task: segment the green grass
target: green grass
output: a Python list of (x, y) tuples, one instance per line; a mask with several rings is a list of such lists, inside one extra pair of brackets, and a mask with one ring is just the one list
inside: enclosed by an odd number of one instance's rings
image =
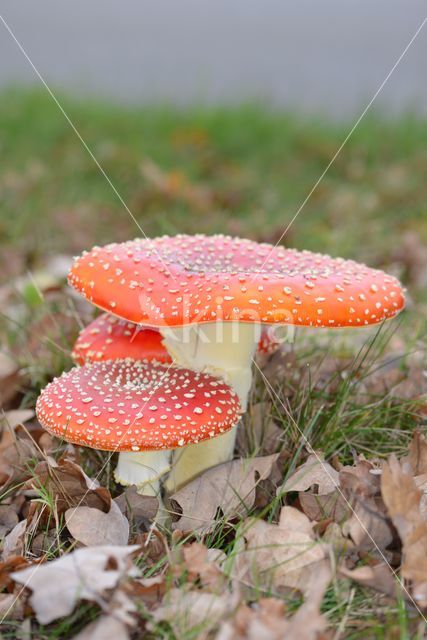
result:
[[(276, 241), (306, 198), (348, 132), (350, 126), (326, 124), (251, 106), (212, 110), (197, 108), (180, 111), (165, 107), (123, 108), (93, 103), (80, 103), (61, 98), (67, 113), (147, 235), (183, 232), (224, 232)], [(39, 263), (46, 254), (77, 252), (93, 244), (135, 237), (141, 233), (53, 101), (44, 93), (9, 92), (0, 97), (0, 147), (3, 165), (0, 180), (0, 244), (20, 251), (16, 264), (6, 264), (2, 277)], [(392, 262), (403, 233), (414, 231), (427, 242), (427, 184), (425, 180), (427, 125), (410, 118), (387, 123), (369, 116), (363, 120), (293, 224), (284, 241), (290, 245), (365, 260), (374, 265)], [(179, 197), (169, 197), (155, 190), (142, 175), (141, 164), (150, 159), (164, 171), (207, 187), (214, 204), (208, 216)]]
[[(366, 117), (305, 205), (284, 239), (284, 244), (353, 258), (392, 271), (406, 282), (412, 306), (400, 319), (371, 332), (298, 331), (295, 344), (288, 349), (293, 362), (288, 376), (276, 376), (271, 387), (257, 374), (252, 401), (269, 400), (270, 412), (283, 432), (283, 447), (290, 452), (282, 471), (285, 477), (300, 463), (305, 437), (328, 458), (337, 455), (342, 463), (351, 462), (355, 453), (380, 457), (405, 451), (414, 427), (423, 425), (416, 402), (373, 389), (372, 383), (393, 374), (409, 379), (414, 356), (425, 355), (426, 297), (421, 248), (427, 243), (427, 122), (408, 118), (383, 123), (378, 117)], [(348, 132), (350, 125), (333, 125), (251, 106), (212, 110), (197, 108), (178, 110), (162, 106), (139, 109), (76, 101), (61, 98), (67, 113), (147, 235), (183, 232), (230, 233), (275, 243), (306, 198)], [(48, 256), (76, 253), (93, 245), (135, 237), (141, 232), (51, 99), (45, 93), (10, 91), (1, 95), (0, 106), (0, 253), (2, 260), (0, 279), (6, 283), (29, 270), (42, 269)], [(63, 289), (40, 298), (32, 288), (14, 297), (13, 304), (22, 306), (18, 320), (8, 307), (0, 309), (2, 348), (14, 353), (27, 374), (22, 385), (22, 403), (32, 407), (39, 389), (54, 375), (70, 366), (69, 349), (83, 320), (75, 302)], [(336, 629), (346, 619), (346, 638), (418, 637), (413, 614), (402, 602), (392, 603), (356, 586), (351, 601), (339, 580), (327, 593), (323, 609)], [(82, 606), (69, 618), (36, 632), (43, 638), (69, 637), (97, 614), (92, 607)], [(205, 542), (232, 556), (240, 524), (221, 520)], [(172, 185), (171, 192), (156, 188), (142, 173), (141, 164), (154, 161)], [(88, 475), (95, 475), (108, 459), (105, 454), (86, 450), (81, 460)], [(273, 520), (280, 502), (270, 495), (260, 515)], [(109, 463), (99, 481), (117, 493)], [(194, 196), (193, 187), (202, 187), (208, 209)], [(48, 507), (53, 498), (40, 487), (38, 499)], [(328, 363), (334, 357), (343, 367), (330, 373)], [(173, 638), (168, 629), (161, 625), (157, 637)], [(61, 550), (61, 524), (54, 552)], [(287, 604), (290, 611), (300, 602), (295, 599)], [(248, 442), (249, 454), (259, 453)]]

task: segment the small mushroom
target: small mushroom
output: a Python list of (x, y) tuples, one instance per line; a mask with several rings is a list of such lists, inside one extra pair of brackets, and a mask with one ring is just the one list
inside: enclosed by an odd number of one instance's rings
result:
[(103, 313), (80, 332), (72, 351), (73, 360), (80, 365), (91, 362), (129, 358), (136, 360), (142, 359), (166, 363), (172, 363), (171, 357), (162, 343), (162, 337), (159, 331), (141, 327), (135, 324), (119, 318), (111, 314)]
[[(198, 371), (206, 371), (221, 378), (233, 387), (245, 409), (252, 379), (252, 360), (260, 338), (263, 325), (287, 325), (336, 328), (341, 327), (361, 327), (381, 322), (396, 315), (404, 306), (402, 286), (394, 277), (356, 262), (314, 253), (278, 247), (226, 236), (179, 235), (152, 239), (142, 239), (95, 248), (76, 259), (69, 276), (69, 282), (89, 300), (99, 307), (129, 321), (159, 330), (163, 337), (163, 343), (176, 364)], [(179, 486), (204, 469), (233, 457), (236, 428), (216, 439), (186, 448), (174, 462), (169, 486)]]
[(170, 470), (170, 451), (222, 435), (239, 421), (241, 410), (239, 400), (234, 391), (222, 381), (208, 374), (148, 361), (126, 359), (93, 363), (75, 368), (55, 379), (46, 387), (38, 398), (36, 409), (38, 420), (48, 432), (69, 442), (102, 450), (121, 452), (118, 466), (115, 473), (116, 480), (122, 484), (136, 484), (144, 494), (158, 493), (160, 477)]

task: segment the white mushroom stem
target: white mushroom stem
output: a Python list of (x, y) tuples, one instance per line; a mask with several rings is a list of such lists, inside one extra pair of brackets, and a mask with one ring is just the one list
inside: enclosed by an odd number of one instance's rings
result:
[[(198, 325), (188, 325), (182, 328), (162, 329), (163, 343), (176, 364), (194, 370), (207, 372), (221, 378), (237, 392), (242, 408), (242, 412), (246, 410), (248, 396), (252, 381), (252, 360), (261, 335), (261, 325), (256, 323), (228, 322), (215, 322)], [(165, 484), (168, 491), (174, 491), (194, 477), (211, 467), (232, 459), (237, 431), (237, 424), (232, 429), (223, 435), (194, 445), (189, 445), (174, 452), (171, 472)]]
[(119, 453), (118, 463), (114, 473), (115, 480), (122, 485), (136, 485), (140, 494), (158, 496), (160, 493), (160, 481), (161, 477), (168, 473), (171, 467), (171, 450), (158, 450), (160, 451), (122, 452)]

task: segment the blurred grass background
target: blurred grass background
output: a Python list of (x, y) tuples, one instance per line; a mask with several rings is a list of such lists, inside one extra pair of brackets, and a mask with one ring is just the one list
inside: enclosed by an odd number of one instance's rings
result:
[[(183, 110), (161, 107), (129, 108), (60, 98), (66, 112), (148, 236), (181, 232), (228, 233), (276, 243), (350, 130), (351, 124), (330, 124), (251, 105), (232, 108), (194, 108)], [(12, 90), (2, 94), (0, 105), (0, 215), (1, 281), (5, 281), (43, 263), (48, 255), (76, 253), (95, 244), (124, 240), (141, 235), (136, 225), (47, 92)], [(389, 270), (402, 278), (419, 299), (425, 298), (427, 227), (427, 123), (410, 116), (389, 122), (372, 116), (364, 119), (318, 186), (283, 239), (283, 244), (353, 258)]]

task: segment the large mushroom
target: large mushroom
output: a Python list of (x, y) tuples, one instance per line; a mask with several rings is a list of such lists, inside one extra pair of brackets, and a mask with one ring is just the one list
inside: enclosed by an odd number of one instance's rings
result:
[[(264, 325), (289, 325), (319, 327), (360, 327), (381, 322), (396, 315), (404, 306), (404, 296), (399, 282), (392, 276), (358, 263), (315, 253), (294, 250), (227, 236), (179, 235), (152, 239), (142, 239), (94, 248), (76, 259), (69, 276), (69, 283), (97, 306), (126, 320), (159, 330), (163, 337), (163, 343), (177, 365), (219, 376), (235, 390), (245, 411), (252, 378), (252, 360)], [(170, 473), (169, 487), (180, 486), (204, 469), (232, 458), (236, 432), (235, 427), (224, 435), (178, 452)]]
[(127, 359), (92, 363), (75, 368), (55, 379), (45, 388), (38, 399), (36, 408), (39, 421), (47, 431), (72, 443), (107, 451), (120, 451), (119, 463), (115, 473), (117, 480), (123, 484), (136, 484), (144, 494), (159, 494), (159, 478), (170, 469), (170, 450), (206, 440), (224, 433), (238, 422), (241, 411), (237, 395), (228, 385), (210, 375), (154, 362)]

